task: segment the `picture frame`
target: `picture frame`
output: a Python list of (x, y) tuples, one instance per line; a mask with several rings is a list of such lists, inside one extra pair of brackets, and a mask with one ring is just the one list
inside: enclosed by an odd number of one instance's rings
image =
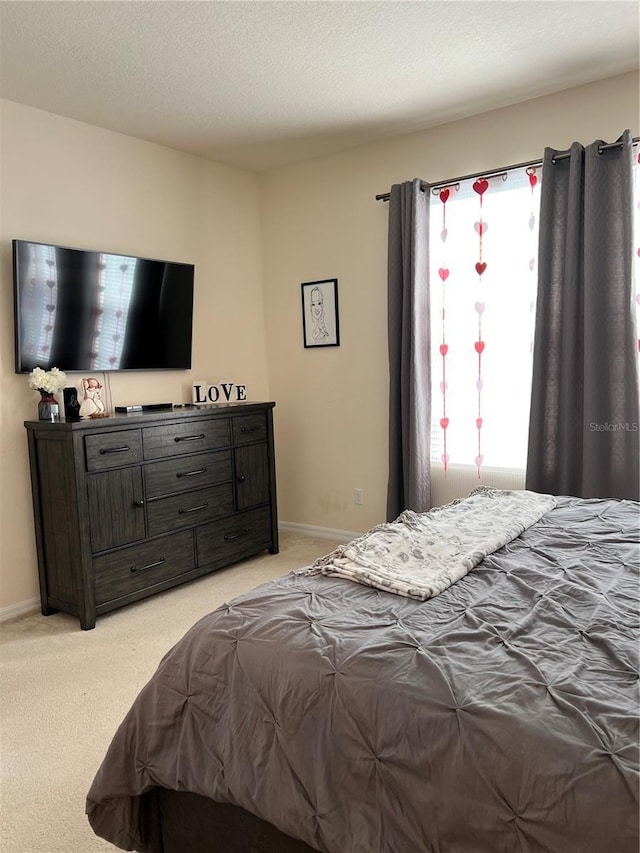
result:
[(79, 417), (82, 419), (97, 419), (107, 417), (111, 412), (111, 403), (109, 391), (103, 377), (87, 374), (80, 379), (76, 386), (78, 394), (77, 399), (79, 403)]
[(339, 327), (338, 280), (334, 278), (301, 283), (303, 338), (305, 348), (340, 346)]

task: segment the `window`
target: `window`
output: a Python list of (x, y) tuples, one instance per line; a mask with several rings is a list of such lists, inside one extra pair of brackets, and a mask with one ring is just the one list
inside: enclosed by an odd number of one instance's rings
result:
[(634, 276), (634, 299), (633, 310), (635, 311), (636, 323), (636, 331), (638, 338), (638, 352), (640, 355), (640, 142), (633, 145), (633, 190), (634, 232), (633, 242)]
[(542, 169), (529, 167), (509, 171), (488, 179), (471, 180), (432, 191), (430, 201), (430, 254), (432, 377), (432, 466), (446, 470), (452, 463), (474, 467), (480, 477), (483, 467), (524, 470), (526, 464), (537, 278), (538, 215)]

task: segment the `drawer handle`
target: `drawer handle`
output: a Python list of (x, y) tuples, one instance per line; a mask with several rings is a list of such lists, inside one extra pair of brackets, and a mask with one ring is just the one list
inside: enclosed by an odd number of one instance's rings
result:
[(162, 559), (147, 565), (139, 568), (133, 565), (130, 569), (130, 573), (143, 572), (155, 568), (164, 564), (166, 559), (162, 558)]
[(241, 483), (244, 482), (245, 482), (246, 478), (245, 475), (240, 475), (237, 477), (237, 481)]
[(241, 427), (241, 433), (247, 433), (259, 431), (261, 430), (261, 426), (257, 425), (259, 426), (245, 427), (246, 426)]
[(234, 534), (224, 534), (224, 541), (230, 541), (235, 540), (244, 536), (245, 536), (251, 532), (251, 528), (245, 527), (242, 531)]
[(138, 508), (143, 508), (145, 503), (143, 499), (139, 499), (137, 500), (136, 500), (134, 505)]
[(175, 443), (201, 440), (205, 438), (205, 434), (197, 434), (199, 435), (185, 436), (176, 436), (174, 439)]
[(126, 446), (121, 446), (110, 448), (100, 448), (100, 455), (104, 455), (114, 453), (120, 453), (129, 451), (131, 448), (125, 445)]
[(204, 467), (199, 469), (191, 471), (185, 472), (178, 472), (176, 475), (177, 478), (188, 477), (198, 475), (206, 472), (208, 468)]
[(187, 514), (197, 512), (207, 508), (209, 506), (208, 502), (204, 502), (203, 504), (196, 506), (192, 508), (180, 508), (178, 511), (179, 514)]

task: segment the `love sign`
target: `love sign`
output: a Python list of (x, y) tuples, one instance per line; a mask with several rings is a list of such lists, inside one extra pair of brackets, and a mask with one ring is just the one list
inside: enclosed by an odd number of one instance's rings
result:
[(193, 383), (193, 391), (192, 402), (196, 405), (246, 401), (246, 385), (229, 382), (224, 382), (217, 384), (211, 384), (202, 381)]

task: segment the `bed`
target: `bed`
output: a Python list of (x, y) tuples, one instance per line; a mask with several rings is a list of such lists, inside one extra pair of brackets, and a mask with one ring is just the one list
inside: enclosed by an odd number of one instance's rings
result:
[(326, 573), (327, 560), (264, 585), (205, 616), (165, 656), (118, 729), (87, 796), (87, 816), (95, 832), (122, 849), (163, 853), (491, 853), (638, 853), (638, 584), (640, 504), (627, 501), (558, 497), (551, 508), (510, 541), (480, 559), (467, 573), (424, 601)]

